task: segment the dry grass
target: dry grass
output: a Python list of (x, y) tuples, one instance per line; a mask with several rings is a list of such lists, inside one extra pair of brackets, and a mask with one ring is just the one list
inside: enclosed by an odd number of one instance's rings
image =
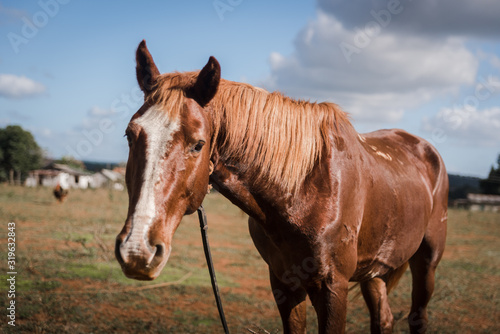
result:
[[(16, 333), (132, 333), (137, 332), (160, 333), (220, 333), (221, 329), (204, 260), (196, 215), (185, 218), (174, 238), (173, 253), (162, 275), (155, 282), (140, 282), (126, 279), (114, 259), (113, 250), (115, 237), (122, 227), (127, 203), (126, 193), (103, 190), (72, 191), (64, 204), (56, 203), (49, 189), (30, 189), (0, 185), (0, 221), (2, 258), (6, 258), (7, 222), (16, 221), (17, 267), (16, 303), (17, 307)], [(496, 214), (450, 211), (448, 244), (443, 261), (438, 269), (436, 288), (429, 310), (431, 333), (498, 333), (500, 268), (499, 233), (500, 215)], [(246, 219), (239, 210), (218, 194), (207, 196), (205, 203), (209, 224), (209, 236), (226, 314), (232, 333), (281, 333), (281, 322), (269, 288), (267, 269), (254, 247), (247, 231)], [(408, 271), (390, 297), (391, 306), (397, 322), (395, 333), (407, 333), (406, 315), (409, 309), (411, 278)], [(369, 333), (368, 313), (361, 299), (350, 300), (347, 333)], [(2, 306), (7, 301), (6, 284), (7, 263), (4, 259), (0, 264)], [(309, 333), (316, 333), (315, 314), (309, 305)], [(0, 331), (8, 330), (6, 317), (2, 316)]]

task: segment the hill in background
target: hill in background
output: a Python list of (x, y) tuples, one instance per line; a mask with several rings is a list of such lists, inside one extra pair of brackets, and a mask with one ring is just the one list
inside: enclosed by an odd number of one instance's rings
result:
[(124, 163), (108, 162), (82, 161), (85, 166), (86, 170), (93, 172), (98, 172), (102, 170), (103, 169), (109, 169), (111, 170), (116, 167), (123, 167), (127, 164)]
[(467, 198), (467, 193), (481, 193), (480, 183), (481, 179), (477, 177), (463, 176), (459, 175), (449, 174), (449, 200), (453, 200), (462, 198)]

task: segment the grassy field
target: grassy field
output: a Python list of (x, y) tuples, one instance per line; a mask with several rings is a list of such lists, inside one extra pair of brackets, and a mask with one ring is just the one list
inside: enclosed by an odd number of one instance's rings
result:
[[(0, 185), (0, 235), (1, 259), (0, 263), (2, 315), (0, 325), (0, 332), (41, 333), (220, 333), (221, 329), (203, 254), (198, 223), (196, 215), (185, 217), (175, 236), (171, 258), (161, 276), (153, 282), (142, 282), (126, 279), (114, 258), (114, 239), (122, 227), (127, 209), (127, 193), (104, 190), (72, 191), (64, 204), (57, 203), (48, 188), (31, 189)], [(500, 295), (500, 214), (474, 213), (452, 210), (449, 214), (448, 245), (443, 259), (438, 269), (435, 293), (429, 308), (430, 333), (500, 333)], [(255, 249), (247, 231), (246, 216), (218, 194), (207, 195), (204, 204), (209, 220), (209, 236), (226, 314), (232, 333), (281, 333), (281, 322), (269, 287), (267, 268)], [(7, 235), (9, 222), (15, 222), (16, 234), (16, 328), (7, 325)], [(397, 321), (394, 333), (408, 333), (406, 317), (409, 310), (411, 277), (408, 270), (397, 287), (390, 295), (391, 308)], [(369, 333), (369, 316), (362, 298), (350, 298), (349, 304), (347, 333)], [(308, 313), (309, 333), (316, 333), (315, 315), (309, 302)]]

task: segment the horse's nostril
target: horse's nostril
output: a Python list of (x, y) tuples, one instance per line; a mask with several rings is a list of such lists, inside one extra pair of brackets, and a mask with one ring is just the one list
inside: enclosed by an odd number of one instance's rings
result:
[(155, 247), (155, 257), (163, 257), (165, 252), (165, 248), (164, 244), (157, 244)]
[(115, 256), (118, 261), (120, 264), (124, 263), (124, 262), (120, 249), (121, 243), (122, 245), (122, 240), (119, 238), (116, 239), (115, 248)]

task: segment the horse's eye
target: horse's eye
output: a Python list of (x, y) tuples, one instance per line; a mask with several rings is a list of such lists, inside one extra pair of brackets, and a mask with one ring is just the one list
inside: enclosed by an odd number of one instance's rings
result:
[(193, 152), (198, 153), (200, 152), (205, 144), (205, 141), (201, 140), (200, 140), (193, 146), (192, 150)]
[(127, 138), (128, 146), (131, 147), (132, 143), (132, 138), (130, 134), (131, 133), (126, 132), (124, 136), (125, 137)]

